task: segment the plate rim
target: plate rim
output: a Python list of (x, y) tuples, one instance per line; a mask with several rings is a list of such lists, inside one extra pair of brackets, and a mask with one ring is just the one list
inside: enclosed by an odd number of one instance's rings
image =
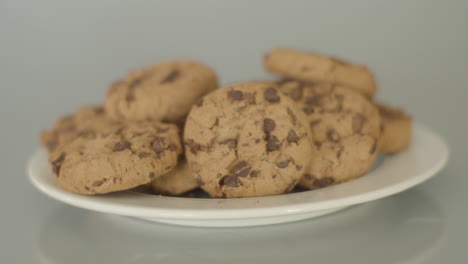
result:
[[(440, 146), (440, 159), (427, 170), (423, 172), (391, 185), (362, 193), (330, 200), (314, 202), (309, 202), (305, 201), (300, 203), (267, 207), (251, 208), (239, 208), (189, 209), (173, 208), (137, 207), (119, 204), (117, 205), (111, 203), (100, 201), (94, 201), (92, 197), (98, 196), (86, 196), (65, 191), (54, 185), (54, 186), (40, 181), (38, 173), (34, 171), (34, 166), (38, 155), (45, 150), (43, 149), (36, 150), (29, 160), (27, 167), (27, 171), (30, 182), (41, 192), (54, 199), (77, 207), (105, 213), (137, 217), (144, 217), (164, 219), (185, 220), (227, 220), (292, 215), (324, 210), (340, 207), (345, 207), (363, 203), (379, 199), (393, 195), (411, 188), (435, 176), (441, 170), (445, 167), (449, 159), (449, 146), (443, 138), (432, 130), (423, 125), (415, 122), (413, 125), (414, 135), (418, 133), (423, 133), (432, 137), (433, 141)], [(228, 200), (232, 201), (237, 200), (256, 200), (276, 198), (280, 196), (272, 196), (268, 197), (241, 198), (231, 199), (206, 199), (196, 198), (197, 201), (203, 201), (211, 203), (215, 202), (222, 203)], [(152, 199), (195, 199), (193, 198), (186, 198), (159, 196), (137, 193), (129, 191), (124, 191), (123, 194), (131, 194), (137, 196), (148, 196)], [(346, 182), (338, 185), (333, 186), (319, 190), (323, 192), (328, 189), (347, 184)], [(286, 194), (299, 196), (304, 193)]]

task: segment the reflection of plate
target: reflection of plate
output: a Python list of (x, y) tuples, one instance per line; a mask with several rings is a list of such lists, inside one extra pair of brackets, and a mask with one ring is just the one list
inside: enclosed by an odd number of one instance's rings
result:
[(67, 192), (57, 187), (49, 166), (47, 162), (47, 153), (43, 150), (36, 152), (29, 164), (28, 170), (31, 181), (39, 190), (56, 199), (72, 205), (88, 209), (107, 213), (130, 216), (148, 220), (182, 225), (203, 226), (247, 226), (262, 225), (295, 221), (315, 217), (333, 212), (349, 206), (370, 201), (398, 193), (419, 184), (433, 176), (445, 165), (448, 158), (448, 148), (441, 138), (427, 128), (416, 124), (414, 128), (414, 138), (411, 147), (397, 155), (385, 157), (381, 163), (372, 171), (363, 177), (349, 182), (318, 190), (276, 196), (253, 198), (229, 199), (195, 199), (157, 196), (127, 191), (118, 193), (96, 196), (86, 196)]
[(189, 263), (193, 264), (244, 263), (261, 264), (292, 263), (377, 263), (381, 264), (408, 263), (414, 264), (425, 263), (436, 254), (444, 240), (446, 223), (443, 213), (433, 199), (420, 190), (414, 190), (390, 198), (372, 202), (351, 209), (310, 221), (303, 221), (281, 225), (250, 228), (221, 228), (213, 229), (172, 226), (89, 212), (69, 207), (62, 207), (48, 215), (36, 239), (37, 251), (43, 264), (62, 263), (72, 264), (93, 263)]

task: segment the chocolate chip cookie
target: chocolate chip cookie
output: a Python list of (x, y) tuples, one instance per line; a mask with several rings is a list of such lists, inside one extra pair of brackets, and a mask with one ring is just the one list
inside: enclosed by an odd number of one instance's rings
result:
[(296, 106), (294, 101), (279, 92), (275, 83), (271, 82), (252, 82), (232, 85), (215, 91), (209, 94), (192, 107), (186, 122), (184, 137), (186, 156), (193, 173), (200, 186), (213, 197), (249, 197), (282, 194), (291, 191), (299, 180), (312, 154), (309, 131), (306, 122), (306, 117)]
[(376, 107), (366, 98), (360, 94), (350, 89), (328, 84), (314, 84), (290, 80), (279, 83), (279, 90), (291, 98), (300, 107), (308, 119), (308, 123), (313, 139), (312, 146), (315, 150), (313, 156), (309, 156), (309, 164), (299, 184), (302, 188), (314, 189), (353, 179), (364, 174), (370, 169), (376, 158), (377, 154), (378, 141), (380, 134), (380, 118)]
[(193, 176), (191, 171), (185, 159), (179, 162), (176, 168), (169, 172), (157, 178), (150, 183), (155, 194), (172, 195), (179, 195), (190, 191), (199, 187), (199, 185)]
[(279, 48), (271, 50), (264, 58), (264, 66), (268, 71), (291, 78), (310, 82), (314, 82), (334, 84), (349, 87), (369, 97), (373, 96), (377, 89), (377, 86), (373, 75), (366, 66), (354, 64), (330, 57), (324, 56), (319, 54), (290, 49), (283, 49)]
[(218, 84), (217, 78), (215, 72), (207, 66), (194, 61), (168, 61), (128, 73), (123, 80), (116, 82), (109, 88), (105, 103), (105, 108), (111, 118), (118, 120), (161, 120), (171, 122), (176, 122), (186, 116), (191, 106), (205, 94), (216, 88)]
[(99, 106), (86, 106), (79, 109), (76, 113), (60, 118), (49, 131), (45, 131), (41, 133), (41, 143), (50, 152), (54, 150), (59, 146), (73, 140), (80, 131), (86, 130), (91, 128), (98, 129), (101, 127), (105, 127), (109, 125), (109, 123), (114, 123), (105, 114), (103, 107)]
[(99, 194), (125, 190), (148, 183), (160, 176), (174, 169), (177, 163), (178, 155), (182, 152), (182, 148), (177, 127), (174, 125), (151, 122), (135, 122), (133, 123), (117, 123), (109, 124), (105, 128), (93, 129), (89, 128), (78, 135), (71, 141), (66, 144), (61, 145), (51, 153), (49, 160), (58, 184), (62, 189), (82, 194)]
[(382, 122), (381, 127), (381, 134), (379, 147), (379, 151), (383, 153), (396, 153), (403, 150), (408, 147), (411, 141), (412, 135), (412, 118), (406, 113), (401, 109), (393, 107), (388, 105), (382, 104), (377, 104), (381, 118)]

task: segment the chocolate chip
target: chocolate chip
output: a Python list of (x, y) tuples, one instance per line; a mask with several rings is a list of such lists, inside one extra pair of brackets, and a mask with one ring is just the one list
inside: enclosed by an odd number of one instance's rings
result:
[(228, 139), (220, 143), (223, 144), (227, 145), (229, 149), (235, 149), (237, 144), (237, 140), (235, 139)]
[(152, 179), (155, 177), (155, 173), (154, 172), (150, 172), (149, 174), (149, 178)]
[(326, 135), (329, 141), (335, 142), (335, 143), (340, 141), (340, 137), (338, 133), (335, 130), (331, 129), (326, 132)]
[(336, 155), (338, 159), (340, 158), (344, 149), (343, 145), (342, 147), (341, 145)]
[(255, 94), (249, 93), (244, 93), (243, 98), (248, 104), (255, 104)]
[(299, 140), (299, 138), (294, 130), (290, 130), (288, 133), (287, 139), (289, 143), (293, 142), (297, 143)]
[(165, 138), (160, 137), (156, 137), (151, 144), (151, 146), (153, 150), (159, 158), (164, 152), (165, 150)]
[(311, 129), (315, 128), (315, 126), (316, 126), (323, 121), (320, 119), (316, 119), (318, 120), (314, 120), (309, 123)]
[(300, 101), (298, 100), (302, 99), (303, 89), (302, 85), (297, 85), (299, 86), (293, 89), (289, 92), (289, 96), (295, 101)]
[(242, 183), (238, 177), (231, 175), (226, 175), (220, 179), (219, 184), (222, 186), (232, 187), (234, 188), (238, 187), (243, 184)]
[(200, 176), (196, 176), (195, 178), (195, 182), (196, 181), (198, 185), (202, 186), (206, 184), (205, 183), (201, 178)]
[(264, 97), (268, 102), (275, 103), (280, 101), (280, 98), (278, 94), (277, 89), (270, 87), (271, 88), (267, 88), (264, 93)]
[(146, 77), (147, 76), (142, 76), (140, 77), (135, 79), (130, 82), (128, 87), (133, 91), (133, 87), (134, 88), (140, 85)]
[(135, 98), (136, 100), (135, 95), (133, 90), (129, 90), (126, 95), (125, 99), (127, 102), (131, 102), (135, 100)]
[(246, 177), (249, 173), (251, 169), (250, 164), (245, 161), (239, 161), (231, 170), (232, 176), (239, 177)]
[(101, 107), (98, 107), (94, 108), (94, 110), (95, 114), (100, 115), (104, 114), (104, 108), (100, 106)]
[(201, 145), (197, 143), (192, 139), (187, 139), (186, 141), (185, 139), (185, 144), (190, 150), (193, 154), (197, 154), (198, 151), (206, 151), (207, 147)]
[(181, 73), (177, 70), (172, 70), (169, 74), (164, 77), (160, 83), (163, 84), (172, 82), (178, 78), (180, 74)]
[(370, 150), (370, 154), (374, 154), (376, 152), (378, 143), (377, 140), (375, 140)]
[(309, 115), (313, 113), (314, 113), (314, 109), (313, 108), (309, 106), (306, 106), (302, 108), (302, 110), (305, 114)]
[(378, 109), (381, 116), (388, 119), (395, 119), (399, 118), (404, 115), (403, 114), (401, 111), (402, 110), (392, 110), (386, 107), (379, 107)]
[(144, 158), (149, 156), (150, 154), (145, 152), (141, 152), (139, 153), (138, 154), (139, 158)]
[(234, 90), (232, 90), (228, 92), (228, 97), (233, 101), (242, 100), (243, 98), (243, 93), (240, 91)]
[(94, 187), (98, 187), (100, 186), (108, 180), (105, 178), (101, 179), (103, 180), (98, 180), (93, 182), (92, 185)]
[(196, 106), (201, 107), (203, 105), (204, 101), (204, 100), (205, 99), (201, 98), (197, 101)]
[(340, 94), (336, 94), (335, 97), (335, 98), (340, 106), (342, 106), (340, 107), (341, 109), (343, 104), (344, 102), (344, 95)]
[(58, 158), (51, 162), (53, 173), (59, 176), (60, 172), (60, 170), (61, 166), (65, 159), (66, 155), (65, 153), (61, 153)]
[(302, 176), (306, 179), (312, 181), (312, 180), (316, 180), (316, 176), (312, 174), (306, 173)]
[(319, 188), (325, 187), (333, 183), (334, 181), (334, 179), (329, 177), (324, 177), (326, 178), (316, 179), (314, 182), (314, 186), (318, 187)]
[(51, 151), (55, 150), (56, 146), (57, 148), (58, 142), (55, 140), (49, 140), (51, 141), (47, 141), (46, 144), (48, 150)]
[(287, 112), (291, 120), (292, 125), (294, 125), (295, 126), (297, 122), (297, 118), (296, 115), (292, 112), (290, 108), (287, 108)]
[(268, 136), (267, 137), (267, 143), (266, 147), (268, 152), (275, 151), (279, 149), (280, 148), (280, 144), (278, 138), (276, 136), (270, 135)]
[(313, 107), (319, 106), (321, 102), (322, 98), (321, 96), (313, 95), (315, 96), (310, 96), (306, 98), (305, 103), (306, 104)]
[(125, 141), (121, 141), (119, 142), (118, 142), (114, 145), (112, 150), (113, 152), (117, 152), (122, 151), (126, 149), (130, 149), (131, 144), (129, 143), (131, 142)]
[(253, 170), (251, 171), (249, 176), (252, 178), (255, 178), (259, 176), (260, 175), (260, 171), (258, 170)]
[(358, 113), (359, 114), (355, 114), (352, 119), (352, 128), (354, 133), (361, 133), (362, 131), (362, 129), (366, 120), (364, 116), (363, 115)]
[(275, 121), (269, 118), (265, 118), (264, 121), (264, 132), (268, 134), (269, 133), (273, 131), (275, 129), (276, 125)]
[(176, 151), (177, 147), (173, 144), (170, 144), (167, 148), (167, 150), (172, 151)]
[(278, 167), (281, 168), (285, 168), (289, 165), (290, 161), (291, 160), (285, 160), (287, 161), (282, 161), (278, 163), (277, 164)]
[(320, 149), (322, 144), (322, 142), (316, 141), (314, 141), (314, 144), (317, 149)]

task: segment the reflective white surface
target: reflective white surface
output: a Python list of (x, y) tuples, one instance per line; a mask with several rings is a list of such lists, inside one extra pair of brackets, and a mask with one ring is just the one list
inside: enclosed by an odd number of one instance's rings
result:
[(338, 213), (311, 220), (279, 225), (251, 228), (210, 229), (203, 228), (186, 227), (144, 222), (138, 220), (107, 215), (80, 210), (71, 210), (67, 207), (61, 207), (50, 213), (42, 224), (42, 229), (35, 241), (37, 247), (35, 252), (41, 259), (41, 263), (95, 263), (96, 257), (103, 263), (194, 263), (207, 264), (230, 263), (293, 263), (299, 259), (313, 259), (313, 263), (424, 263), (432, 257), (433, 252), (440, 249), (441, 244), (445, 238), (445, 222), (440, 208), (426, 195), (419, 191), (405, 193), (382, 200), (357, 206)]
[[(154, 263), (157, 257), (174, 258), (166, 263), (208, 263), (214, 259), (222, 263), (310, 263), (316, 259), (324, 263), (463, 263), (467, 260), (468, 214), (468, 163), (467, 159), (468, 71), (468, 1), (417, 0), (411, 1), (358, 0), (354, 1), (304, 0), (279, 1), (265, 0), (218, 1), (214, 0), (181, 1), (127, 1), (101, 0), (65, 1), (1, 0), (0, 5), (0, 199), (0, 263)], [(130, 69), (165, 58), (184, 57), (203, 60), (217, 69), (224, 85), (238, 80), (261, 79), (269, 76), (261, 69), (260, 58), (265, 51), (277, 45), (307, 48), (366, 63), (375, 71), (380, 85), (379, 98), (404, 107), (419, 121), (446, 137), (451, 149), (451, 157), (447, 167), (436, 177), (407, 192), (320, 218), (289, 224), (257, 228), (219, 230), (177, 227), (127, 220), (136, 227), (119, 223), (125, 220), (66, 206), (37, 192), (28, 181), (25, 169), (31, 150), (37, 149), (39, 131), (50, 125), (57, 116), (73, 110), (82, 104), (100, 102), (104, 97), (106, 85)]]
[(448, 148), (443, 139), (429, 129), (419, 124), (415, 123), (413, 127), (414, 132), (411, 145), (399, 154), (382, 157), (372, 170), (362, 177), (354, 180), (318, 190), (274, 196), (236, 199), (204, 199), (157, 196), (129, 191), (93, 196), (76, 194), (63, 190), (57, 186), (49, 164), (47, 152), (43, 149), (36, 152), (28, 164), (28, 173), (32, 184), (46, 195), (68, 204), (100, 212), (142, 218), (146, 220), (182, 225), (212, 227), (254, 226), (289, 222), (312, 218), (335, 212), (349, 206), (371, 201), (395, 194), (413, 187), (427, 180), (438, 173), (446, 164), (449, 155)]

